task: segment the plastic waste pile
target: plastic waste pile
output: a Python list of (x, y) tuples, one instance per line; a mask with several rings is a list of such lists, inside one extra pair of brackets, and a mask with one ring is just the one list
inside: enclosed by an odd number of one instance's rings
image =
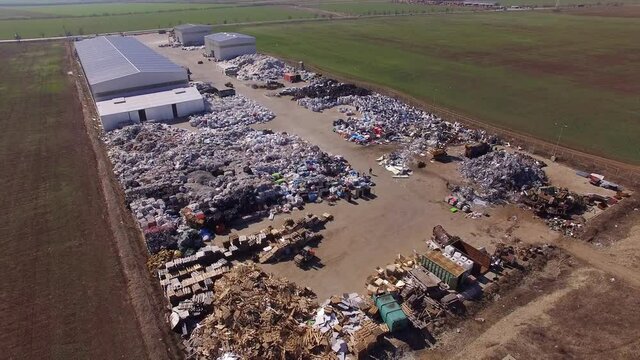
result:
[(181, 49), (185, 51), (192, 51), (201, 50), (205, 49), (205, 46), (182, 46), (182, 48)]
[[(368, 179), (358, 175), (342, 157), (330, 155), (311, 145), (296, 136), (235, 126), (224, 129), (204, 129), (198, 133), (162, 124), (145, 124), (130, 126), (107, 133), (104, 140), (110, 148), (109, 155), (114, 166), (114, 172), (124, 187), (126, 198), (147, 237), (149, 252), (154, 253), (164, 248), (175, 248), (178, 238), (176, 232), (188, 220), (201, 227), (204, 222), (223, 225), (241, 216), (291, 203), (288, 207), (300, 206), (301, 194), (316, 191), (322, 188), (367, 186)], [(189, 214), (180, 211), (189, 205)]]
[(364, 145), (372, 143), (385, 143), (396, 142), (408, 144), (386, 158), (383, 166), (389, 165), (403, 169), (407, 167), (415, 155), (422, 153), (429, 147), (445, 147), (449, 145), (477, 141), (484, 141), (491, 144), (498, 143), (497, 137), (488, 135), (485, 131), (467, 128), (458, 123), (451, 123), (429, 113), (408, 105), (398, 100), (360, 88), (354, 85), (341, 83), (334, 80), (322, 79), (302, 88), (287, 88), (280, 92), (280, 96), (290, 96), (302, 106), (316, 112), (342, 105), (341, 112), (347, 115), (346, 119), (339, 119), (333, 122), (333, 131), (349, 141)]
[(511, 200), (517, 192), (546, 185), (548, 181), (542, 163), (527, 155), (520, 153), (511, 153), (504, 151), (495, 151), (473, 159), (465, 159), (460, 168), (462, 175), (474, 184), (475, 195), (483, 200), (493, 203), (497, 203)]
[(189, 122), (192, 126), (200, 128), (224, 128), (236, 125), (248, 125), (267, 122), (275, 118), (275, 114), (269, 110), (253, 101), (241, 95), (236, 95), (220, 98), (215, 97), (210, 99), (210, 112), (204, 114), (191, 116)]
[(284, 76), (284, 72), (293, 71), (293, 69), (282, 61), (273, 57), (261, 54), (249, 54), (239, 56), (223, 63), (238, 67), (237, 78), (244, 81), (259, 81), (263, 82), (269, 80), (275, 80), (280, 79)]

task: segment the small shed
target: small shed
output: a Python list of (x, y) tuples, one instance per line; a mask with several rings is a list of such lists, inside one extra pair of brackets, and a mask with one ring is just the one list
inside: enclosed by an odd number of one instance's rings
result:
[(205, 44), (206, 54), (213, 57), (217, 60), (227, 60), (241, 55), (252, 54), (256, 54), (256, 39), (252, 36), (236, 33), (230, 33), (224, 32), (222, 33), (214, 33), (205, 37)]
[(204, 37), (212, 32), (212, 25), (188, 24), (182, 24), (184, 25), (179, 25), (174, 28), (175, 37), (185, 46), (199, 46), (204, 45)]
[(96, 102), (98, 113), (105, 131), (109, 131), (117, 128), (123, 125), (148, 121), (161, 121), (184, 117), (195, 113), (204, 111), (204, 100), (202, 96), (195, 87), (190, 87), (186, 88), (179, 88), (167, 91), (127, 97), (116, 98), (105, 101)]

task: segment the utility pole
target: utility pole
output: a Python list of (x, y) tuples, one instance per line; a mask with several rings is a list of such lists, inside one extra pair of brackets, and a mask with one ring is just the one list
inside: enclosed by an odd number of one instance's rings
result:
[(552, 162), (556, 160), (556, 155), (557, 149), (559, 145), (563, 132), (565, 128), (569, 128), (567, 127), (569, 126), (563, 123), (555, 123), (555, 126), (558, 127), (559, 125), (560, 129), (560, 130), (557, 141), (554, 147), (552, 158)]

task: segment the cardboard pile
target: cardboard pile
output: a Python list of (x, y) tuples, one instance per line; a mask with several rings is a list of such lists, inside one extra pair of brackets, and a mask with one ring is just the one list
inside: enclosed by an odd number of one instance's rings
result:
[(355, 293), (334, 296), (324, 302), (316, 312), (312, 327), (318, 330), (320, 334), (326, 336), (333, 351), (338, 359), (345, 359), (348, 353), (360, 354), (369, 349), (377, 340), (378, 336), (389, 331), (383, 326), (373, 323), (366, 313), (375, 314), (376, 309), (372, 302), (369, 298), (365, 298)]

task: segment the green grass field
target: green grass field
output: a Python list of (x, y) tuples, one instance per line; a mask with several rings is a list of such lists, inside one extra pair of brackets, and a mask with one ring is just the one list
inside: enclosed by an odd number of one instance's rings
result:
[(342, 3), (324, 4), (316, 5), (315, 7), (322, 10), (346, 14), (349, 15), (370, 15), (393, 14), (415, 14), (439, 12), (471, 10), (470, 8), (446, 6), (410, 4), (371, 2), (372, 3), (361, 2), (356, 3)]
[(73, 35), (150, 29), (175, 26), (181, 23), (195, 23), (214, 24), (263, 21), (293, 19), (314, 17), (313, 13), (307, 11), (275, 6), (261, 6), (259, 7), (227, 7), (218, 9), (186, 10), (151, 13), (88, 17), (12, 20), (0, 20), (0, 39), (12, 39), (16, 33), (25, 38), (56, 36), (63, 36), (67, 31)]
[(100, 4), (84, 4), (62, 5), (26, 6), (0, 8), (0, 13), (14, 12), (27, 12), (32, 14), (36, 14), (40, 17), (46, 16), (51, 17), (95, 16), (116, 15), (121, 14), (144, 13), (185, 10), (209, 9), (219, 7), (231, 7), (235, 5), (209, 4), (184, 3), (104, 3)]
[(246, 27), (235, 29), (257, 36), (259, 50), (317, 66), (324, 71), (395, 89), (418, 99), (455, 110), (491, 124), (553, 142), (557, 139), (558, 123), (568, 124), (562, 143), (571, 147), (635, 164), (640, 163), (640, 42), (640, 22), (635, 19), (576, 16), (547, 13), (528, 13), (521, 12), (421, 17), (408, 17)]

